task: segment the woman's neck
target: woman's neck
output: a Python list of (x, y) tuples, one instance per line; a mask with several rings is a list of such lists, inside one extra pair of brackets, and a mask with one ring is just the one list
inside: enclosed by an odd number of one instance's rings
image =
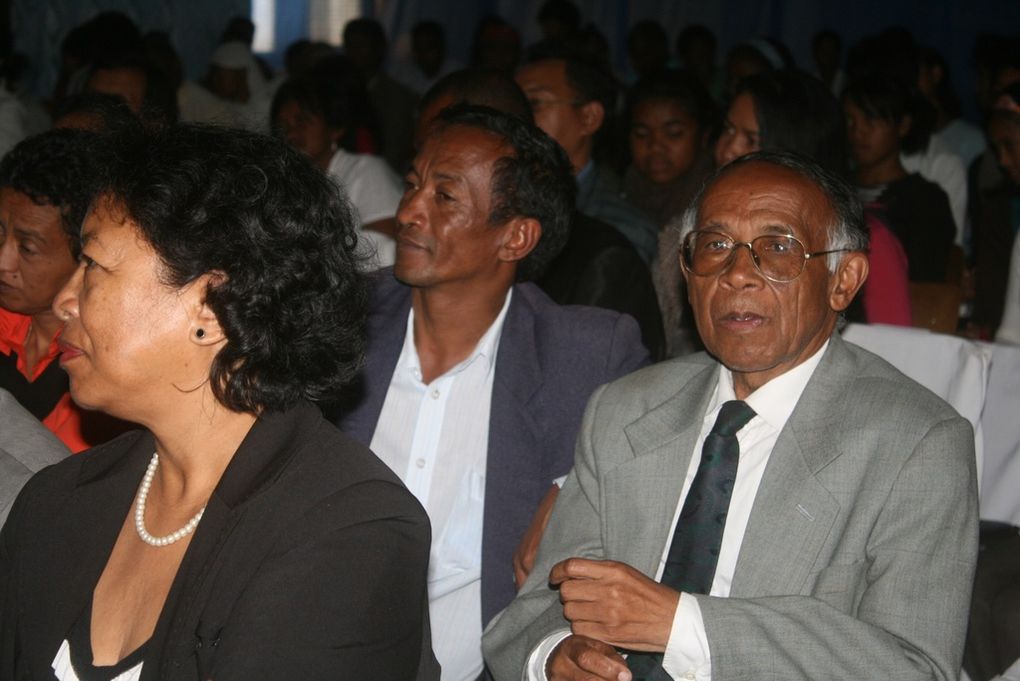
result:
[(30, 327), (24, 342), (25, 360), (27, 372), (31, 377), (38, 362), (46, 355), (50, 345), (62, 327), (62, 322), (55, 316), (51, 310), (32, 315)]

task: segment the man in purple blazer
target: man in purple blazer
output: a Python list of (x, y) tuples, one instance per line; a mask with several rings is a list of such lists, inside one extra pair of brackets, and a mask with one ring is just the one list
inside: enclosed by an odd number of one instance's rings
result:
[(515, 596), (512, 556), (543, 496), (571, 467), (574, 443), (587, 400), (596, 387), (648, 363), (637, 325), (630, 317), (594, 308), (557, 306), (532, 283), (565, 242), (576, 190), (567, 157), (554, 141), (529, 123), (489, 108), (460, 105), (439, 115), (412, 166), (397, 216), (399, 226), (395, 269), (378, 273), (371, 306), (369, 348), (359, 394), (339, 422), (342, 428), (371, 446), (423, 503), (434, 526), (429, 581), (434, 646), (447, 680), (474, 680), (482, 673), (481, 628)]

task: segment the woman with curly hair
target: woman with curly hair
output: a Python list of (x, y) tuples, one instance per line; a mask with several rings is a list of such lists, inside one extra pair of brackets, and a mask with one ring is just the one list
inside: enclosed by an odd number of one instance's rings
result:
[(241, 131), (186, 126), (110, 141), (110, 173), (83, 223), (81, 262), (53, 304), (65, 326), (61, 337), (62, 359), (76, 403), (138, 423), (143, 427), (42, 472), (19, 495), (0, 539), (0, 677), (78, 679), (427, 679), (436, 678), (425, 619), (429, 526), (422, 508), (379, 459), (324, 420), (314, 402), (328, 398), (356, 374), (365, 345), (365, 287), (357, 268), (353, 211), (330, 181), (284, 143)]

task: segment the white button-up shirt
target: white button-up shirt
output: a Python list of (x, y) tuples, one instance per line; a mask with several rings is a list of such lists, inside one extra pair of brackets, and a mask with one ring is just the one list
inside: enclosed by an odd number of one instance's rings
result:
[(369, 447), (395, 472), (426, 509), (433, 527), (428, 580), (433, 649), (442, 667), (443, 681), (474, 681), (482, 673), (481, 634), (481, 546), (490, 407), (496, 356), (504, 322), (513, 291), (508, 292), (502, 310), (467, 358), (428, 384), (423, 383), (421, 366), (414, 340), (414, 311), (409, 313), (404, 343)]

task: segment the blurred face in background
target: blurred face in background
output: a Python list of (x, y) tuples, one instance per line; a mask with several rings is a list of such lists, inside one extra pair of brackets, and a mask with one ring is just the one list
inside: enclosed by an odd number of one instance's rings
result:
[(691, 170), (707, 141), (707, 136), (696, 119), (687, 111), (679, 101), (671, 99), (647, 99), (639, 102), (633, 109), (629, 138), (633, 164), (639, 172), (654, 183), (663, 184), (676, 180)]
[(280, 106), (273, 122), (273, 126), (277, 136), (305, 155), (320, 169), (326, 170), (337, 148), (337, 144), (343, 133), (330, 127), (323, 116), (304, 107), (298, 101), (292, 100)]
[(852, 157), (858, 169), (872, 168), (899, 156), (902, 139), (909, 130), (909, 119), (904, 119), (898, 123), (893, 120), (870, 116), (860, 107), (847, 99), (843, 105), (847, 123), (847, 135)]
[(1007, 120), (1006, 115), (994, 115), (988, 124), (987, 133), (988, 142), (995, 154), (1001, 168), (1014, 186), (1020, 187), (1020, 114), (1014, 114), (1015, 120)]
[(731, 161), (761, 149), (760, 129), (755, 110), (754, 101), (750, 93), (741, 93), (731, 103), (724, 122), (723, 130), (716, 144), (715, 151), (716, 166), (721, 166)]

